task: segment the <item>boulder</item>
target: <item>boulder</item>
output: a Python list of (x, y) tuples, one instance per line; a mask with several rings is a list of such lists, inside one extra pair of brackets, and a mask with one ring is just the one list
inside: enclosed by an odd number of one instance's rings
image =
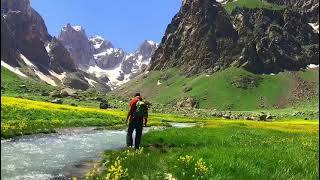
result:
[(99, 104), (100, 109), (106, 109), (110, 107), (110, 106), (106, 100), (103, 100), (100, 102), (100, 106)]
[(246, 120), (254, 120), (256, 118), (252, 117), (248, 117), (250, 116), (243, 118)]
[(63, 97), (69, 97), (67, 96), (76, 97), (77, 96), (77, 92), (74, 90), (70, 88), (65, 88), (60, 91), (60, 96)]
[(259, 117), (259, 121), (266, 121), (267, 117), (267, 115), (265, 114), (260, 114)]
[(269, 113), (266, 117), (267, 120), (272, 120), (274, 117), (270, 114)]
[(231, 119), (231, 116), (229, 114), (225, 114), (224, 113), (223, 118), (227, 119)]
[(49, 93), (49, 95), (50, 97), (61, 98), (60, 91), (56, 90), (55, 90)]
[(59, 98), (57, 98), (53, 100), (50, 102), (57, 104), (62, 104), (64, 102)]
[(198, 106), (198, 102), (197, 102), (191, 97), (189, 97), (181, 101), (177, 102), (176, 106), (178, 107), (193, 108), (197, 108)]

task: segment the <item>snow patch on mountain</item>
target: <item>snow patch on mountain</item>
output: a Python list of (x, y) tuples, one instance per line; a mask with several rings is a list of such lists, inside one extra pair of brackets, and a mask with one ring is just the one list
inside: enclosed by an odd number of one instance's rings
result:
[(90, 66), (87, 72), (88, 73), (93, 74), (98, 78), (106, 74), (110, 81), (106, 84), (108, 85), (113, 89), (118, 86), (123, 84), (129, 81), (129, 76), (125, 76), (123, 81), (118, 80), (118, 79), (121, 75), (123, 73), (121, 69), (121, 64), (119, 64), (116, 68), (112, 69), (105, 70), (107, 69), (102, 69), (96, 65), (97, 66)]
[(58, 79), (62, 82), (63, 80), (66, 76), (66, 72), (60, 73), (62, 74), (57, 74), (57, 73), (53, 71), (49, 71), (50, 74)]
[(132, 54), (127, 55), (125, 58), (125, 60), (127, 60), (135, 55), (131, 53)]
[(157, 46), (159, 44), (153, 41), (149, 40), (148, 40), (147, 42), (151, 45)]
[(42, 73), (41, 71), (37, 70), (34, 69), (35, 74), (43, 81), (50, 85), (54, 86), (58, 86), (57, 85), (53, 79), (52, 79), (48, 76)]
[(82, 31), (82, 27), (80, 26), (72, 26), (73, 29), (77, 31)]
[(307, 69), (310, 69), (319, 68), (319, 65), (313, 64), (311, 64), (307, 66)]
[(95, 49), (99, 49), (104, 42), (104, 38), (103, 38), (100, 36), (94, 36), (94, 37), (89, 39), (89, 41), (93, 42), (93, 46)]
[(319, 23), (307, 23), (313, 28), (314, 32), (319, 33)]
[(50, 43), (48, 43), (45, 47), (46, 50), (49, 54), (51, 50), (50, 47)]
[(24, 77), (28, 77), (28, 76), (21, 72), (18, 67), (13, 67), (6, 63), (2, 60), (1, 61), (1, 66), (2, 66), (12, 72), (20, 76)]
[(22, 54), (19, 54), (19, 57), (23, 60), (25, 64), (33, 68), (36, 68), (36, 66), (28, 59)]
[(227, 4), (229, 2), (236, 2), (238, 0), (216, 0), (216, 2), (223, 4)]
[(98, 83), (97, 82), (93, 80), (86, 77), (84, 77), (85, 79), (91, 86), (95, 87), (94, 83)]

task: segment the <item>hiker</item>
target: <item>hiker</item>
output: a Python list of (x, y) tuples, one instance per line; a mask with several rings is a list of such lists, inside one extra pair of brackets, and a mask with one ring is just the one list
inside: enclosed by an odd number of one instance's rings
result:
[(132, 135), (134, 130), (136, 130), (135, 143), (135, 149), (139, 149), (139, 145), (140, 145), (143, 127), (144, 126), (145, 128), (147, 124), (148, 112), (148, 108), (145, 102), (143, 102), (140, 93), (136, 93), (134, 98), (131, 100), (130, 105), (130, 109), (126, 120), (127, 124), (129, 122), (128, 126), (127, 137), (127, 146), (131, 148), (133, 144), (133, 140)]

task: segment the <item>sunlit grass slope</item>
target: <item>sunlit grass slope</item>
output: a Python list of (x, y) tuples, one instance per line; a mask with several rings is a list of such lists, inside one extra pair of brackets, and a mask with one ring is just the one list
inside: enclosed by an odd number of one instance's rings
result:
[(280, 10), (285, 8), (284, 6), (280, 6), (275, 4), (269, 3), (267, 1), (263, 0), (235, 0), (237, 1), (230, 2), (224, 5), (225, 8), (228, 13), (230, 13), (237, 7), (254, 8), (262, 8), (276, 10)]
[[(246, 111), (262, 109), (266, 110), (270, 109), (285, 108), (294, 106), (298, 106), (302, 109), (318, 109), (319, 101), (319, 81), (318, 77), (319, 73), (318, 69), (295, 72), (285, 72), (274, 75), (263, 75), (253, 74), (240, 68), (230, 68), (210, 75), (206, 74), (202, 74), (190, 77), (181, 76), (178, 70), (174, 69), (170, 69), (165, 71), (153, 71), (138, 77), (112, 93), (118, 95), (129, 96), (138, 91), (142, 93), (144, 97), (154, 102), (168, 105), (168, 107), (175, 105), (175, 103), (185, 97), (192, 97), (199, 102), (199, 108), (226, 110), (241, 110)], [(285, 100), (292, 97), (297, 83), (303, 80), (310, 84), (314, 84), (311, 91), (315, 94), (311, 100), (301, 99), (290, 104)], [(233, 84), (235, 82), (244, 87), (238, 87)], [(250, 81), (255, 82), (254, 86), (250, 86)], [(251, 79), (247, 83), (245, 79)]]
[(171, 179), (209, 179), (318, 179), (319, 162), (319, 133), (318, 122), (307, 122), (299, 121), (267, 123), (244, 121), (210, 121), (206, 126), (181, 129), (171, 129), (159, 132), (151, 132), (143, 136), (143, 150), (135, 151), (131, 150), (113, 151), (106, 152), (103, 162), (104, 166), (95, 169), (87, 174), (87, 177), (98, 177), (102, 179), (119, 176), (129, 179)]

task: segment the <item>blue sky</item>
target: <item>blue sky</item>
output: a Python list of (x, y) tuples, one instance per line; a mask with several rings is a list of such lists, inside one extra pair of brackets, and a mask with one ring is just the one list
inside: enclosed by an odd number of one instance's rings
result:
[(145, 40), (152, 40), (160, 43), (166, 28), (175, 14), (177, 13), (181, 5), (181, 0), (31, 0), (31, 5), (44, 19), (49, 32), (52, 36), (58, 36), (61, 29), (68, 22), (74, 25), (80, 25), (84, 27), (88, 36), (89, 37), (97, 34), (112, 42), (114, 46), (122, 48), (128, 52), (132, 52)]

